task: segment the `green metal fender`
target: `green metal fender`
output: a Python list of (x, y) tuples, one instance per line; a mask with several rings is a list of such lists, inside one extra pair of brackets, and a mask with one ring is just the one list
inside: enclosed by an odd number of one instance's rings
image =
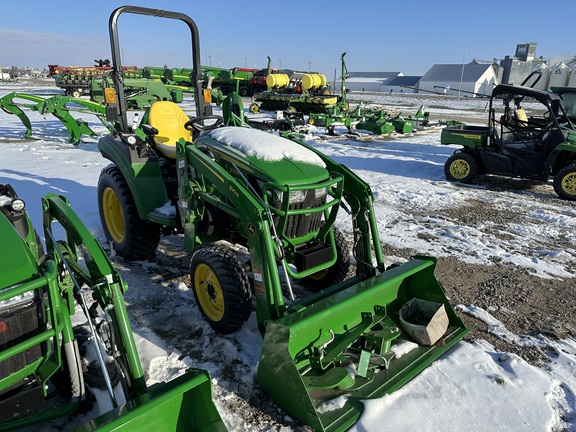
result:
[[(149, 213), (165, 204), (168, 200), (168, 195), (163, 180), (159, 163), (157, 157), (153, 154), (148, 157), (140, 157), (136, 154), (135, 150), (131, 150), (128, 145), (113, 135), (107, 135), (99, 139), (98, 146), (103, 156), (115, 164), (120, 170), (130, 189), (133, 198), (135, 202), (140, 219), (145, 220), (150, 220)], [(167, 225), (177, 223), (174, 221), (162, 221)]]

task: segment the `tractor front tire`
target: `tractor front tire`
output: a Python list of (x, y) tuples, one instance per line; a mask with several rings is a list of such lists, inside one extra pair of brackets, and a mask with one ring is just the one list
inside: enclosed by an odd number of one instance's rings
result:
[(560, 198), (571, 201), (576, 200), (576, 164), (572, 164), (563, 168), (556, 174), (554, 178), (553, 185), (555, 191)]
[(464, 183), (472, 183), (478, 175), (479, 171), (478, 165), (474, 157), (467, 153), (460, 151), (449, 157), (444, 166), (444, 170), (447, 180), (452, 181), (456, 181)]
[(240, 328), (249, 317), (252, 311), (252, 293), (245, 269), (232, 251), (225, 247), (210, 245), (197, 250), (192, 257), (190, 267), (190, 273), (193, 292), (198, 306), (203, 317), (215, 331), (224, 334), (232, 333)]
[(106, 237), (113, 243), (113, 247), (117, 254), (125, 259), (132, 260), (146, 259), (154, 253), (160, 241), (160, 225), (139, 218), (135, 203), (127, 183), (119, 169), (115, 166), (109, 166), (102, 171), (98, 183), (98, 204), (100, 217)]
[(334, 226), (333, 229), (334, 236), (337, 255), (335, 263), (329, 268), (320, 271), (302, 279), (301, 282), (305, 287), (315, 292), (319, 291), (343, 281), (346, 278), (350, 268), (350, 249), (345, 237), (341, 231)]

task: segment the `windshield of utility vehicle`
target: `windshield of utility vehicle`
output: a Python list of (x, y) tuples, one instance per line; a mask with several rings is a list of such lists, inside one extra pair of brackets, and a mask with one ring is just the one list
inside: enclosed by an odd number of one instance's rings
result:
[(565, 93), (563, 94), (562, 95), (562, 101), (561, 103), (566, 113), (571, 119), (572, 121), (576, 121), (576, 93)]

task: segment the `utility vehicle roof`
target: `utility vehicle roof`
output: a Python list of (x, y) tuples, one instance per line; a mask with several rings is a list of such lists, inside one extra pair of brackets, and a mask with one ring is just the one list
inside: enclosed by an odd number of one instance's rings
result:
[(532, 88), (528, 87), (511, 85), (505, 84), (500, 84), (494, 88), (492, 93), (492, 97), (497, 97), (501, 95), (507, 94), (511, 94), (515, 95), (528, 97), (536, 99), (543, 102), (551, 102), (560, 101), (561, 97), (557, 94), (542, 90)]
[(570, 87), (560, 86), (558, 87), (552, 87), (550, 88), (553, 93), (561, 95), (567, 93), (572, 93), (576, 94), (576, 87)]

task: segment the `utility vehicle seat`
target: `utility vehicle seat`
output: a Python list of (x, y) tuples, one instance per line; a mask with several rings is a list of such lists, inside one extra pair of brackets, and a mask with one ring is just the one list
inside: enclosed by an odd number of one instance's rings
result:
[(152, 104), (149, 114), (149, 124), (159, 131), (155, 138), (156, 144), (156, 148), (166, 156), (173, 159), (176, 157), (176, 143), (182, 137), (188, 141), (192, 141), (192, 132), (186, 129), (183, 125), (190, 119), (178, 105), (173, 102), (167, 101), (159, 101)]
[(515, 115), (517, 123), (517, 125), (521, 127), (525, 127), (528, 126), (528, 119), (525, 110), (521, 107), (519, 107), (519, 108), (515, 110)]

